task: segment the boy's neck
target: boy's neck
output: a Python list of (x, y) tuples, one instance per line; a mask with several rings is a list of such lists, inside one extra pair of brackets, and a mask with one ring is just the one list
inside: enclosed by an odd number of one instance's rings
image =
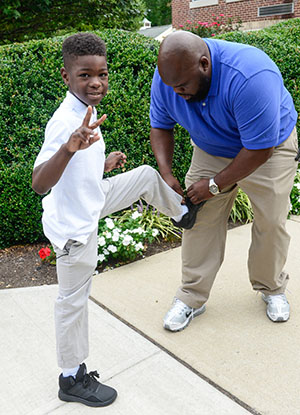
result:
[[(69, 89), (69, 93), (70, 93), (77, 99), (87, 107), (89, 106), (83, 101), (75, 94), (71, 91)], [(93, 106), (92, 106), (93, 108), (95, 107)]]

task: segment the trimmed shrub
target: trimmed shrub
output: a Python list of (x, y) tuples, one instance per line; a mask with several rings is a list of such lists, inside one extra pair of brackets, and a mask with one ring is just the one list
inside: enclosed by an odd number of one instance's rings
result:
[[(46, 123), (65, 96), (66, 88), (63, 83), (59, 71), (62, 65), (61, 50), (62, 37), (50, 39), (31, 41), (21, 44), (13, 44), (0, 47), (1, 70), (0, 75), (0, 129), (1, 133), (0, 150), (0, 248), (25, 242), (30, 243), (44, 239), (41, 224), (41, 196), (36, 195), (31, 188), (31, 178), (33, 163), (43, 142)], [(159, 43), (143, 36), (118, 30), (106, 30), (97, 32), (107, 44), (110, 81), (110, 90), (97, 110), (99, 114), (106, 113), (108, 117), (102, 128), (108, 152), (116, 150), (124, 151), (127, 155), (126, 169), (131, 169), (145, 163), (156, 168), (156, 162), (151, 149), (149, 139), (150, 125), (149, 120), (150, 88), (157, 57)], [(296, 45), (299, 31), (299, 19), (294, 19), (261, 31), (245, 33), (240, 32), (223, 35), (224, 39), (251, 44), (265, 50), (281, 69), (287, 87), (295, 100), (296, 107), (300, 112), (300, 75), (299, 50)], [(174, 173), (183, 183), (185, 174), (189, 166), (192, 152), (188, 133), (182, 128), (177, 126), (174, 160)]]

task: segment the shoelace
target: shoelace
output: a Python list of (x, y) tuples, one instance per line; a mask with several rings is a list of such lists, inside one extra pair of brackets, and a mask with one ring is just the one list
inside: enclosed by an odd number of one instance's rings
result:
[(181, 300), (177, 299), (176, 299), (173, 307), (171, 313), (172, 316), (178, 314), (183, 314), (184, 312), (189, 310), (189, 307), (184, 304)]
[(83, 378), (83, 387), (86, 388), (92, 383), (98, 383), (96, 379), (100, 377), (97, 371), (92, 371), (90, 372), (85, 374)]
[(270, 296), (268, 299), (268, 303), (270, 303), (270, 305), (277, 305), (277, 306), (286, 304), (286, 300), (284, 295), (280, 294), (279, 294), (275, 296)]

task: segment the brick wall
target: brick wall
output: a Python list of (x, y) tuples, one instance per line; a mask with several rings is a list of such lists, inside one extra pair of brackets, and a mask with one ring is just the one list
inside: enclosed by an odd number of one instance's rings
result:
[(190, 9), (190, 0), (172, 0), (172, 23), (175, 28), (180, 28), (180, 25), (186, 25), (188, 19), (195, 25), (198, 21), (205, 21), (212, 22), (214, 19), (212, 15), (218, 16), (220, 13), (226, 16), (231, 15), (240, 18), (242, 22), (249, 23), (253, 22), (255, 28), (255, 22), (257, 27), (262, 26), (268, 22), (274, 23), (279, 20), (296, 17), (300, 17), (300, 3), (298, 0), (294, 1), (294, 13), (292, 14), (263, 17), (258, 17), (258, 7), (276, 5), (293, 2), (293, 0), (244, 0), (226, 3), (226, 0), (218, 0), (218, 5), (215, 5), (203, 7), (199, 7)]

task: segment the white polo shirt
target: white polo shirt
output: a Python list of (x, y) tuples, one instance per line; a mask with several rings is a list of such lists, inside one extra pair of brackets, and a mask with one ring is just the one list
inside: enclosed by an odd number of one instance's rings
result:
[[(74, 239), (85, 244), (90, 234), (95, 230), (98, 225), (99, 216), (105, 200), (103, 191), (101, 187), (101, 181), (103, 177), (105, 158), (105, 144), (99, 127), (97, 131), (101, 138), (90, 147), (76, 152), (69, 162), (57, 184), (53, 187), (48, 195), (42, 199), (43, 213), (42, 220), (44, 232), (47, 238), (62, 250), (69, 239)], [(66, 98), (53, 115), (46, 127), (44, 142), (33, 168), (48, 160), (58, 151), (62, 144), (66, 143), (73, 132), (80, 127), (87, 111), (87, 106), (67, 91)], [(95, 107), (91, 119), (91, 123), (98, 119)]]

